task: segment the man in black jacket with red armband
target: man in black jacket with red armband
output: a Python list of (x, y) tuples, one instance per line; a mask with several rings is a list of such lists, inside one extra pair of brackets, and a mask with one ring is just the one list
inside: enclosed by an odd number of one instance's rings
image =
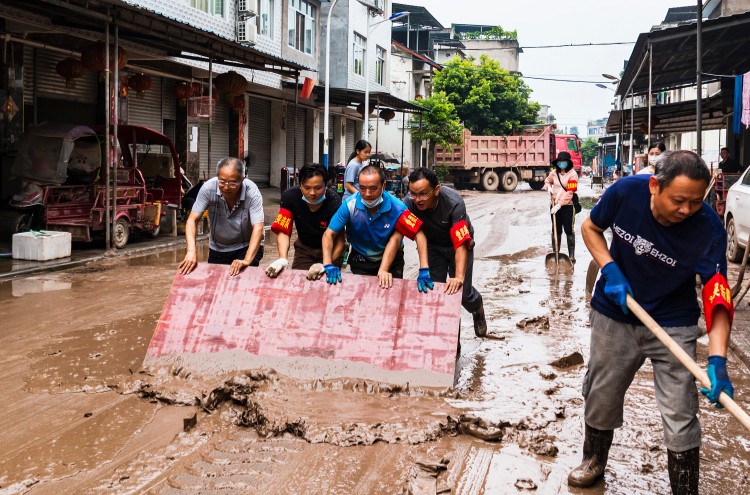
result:
[(445, 293), (452, 294), (462, 291), (462, 306), (473, 315), (475, 334), (479, 337), (484, 337), (488, 331), (481, 294), (472, 286), (474, 232), (463, 199), (457, 191), (449, 188), (442, 188), (435, 173), (428, 168), (421, 168), (412, 172), (409, 177), (409, 194), (404, 198), (404, 202), (411, 212), (422, 221), (422, 229), (427, 239), (428, 257), (431, 276), (433, 280), (446, 283)]

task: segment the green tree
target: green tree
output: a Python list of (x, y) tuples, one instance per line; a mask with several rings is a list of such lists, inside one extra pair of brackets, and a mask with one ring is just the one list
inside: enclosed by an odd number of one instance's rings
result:
[(412, 142), (417, 143), (425, 140), (429, 141), (428, 152), (428, 163), (434, 163), (434, 149), (437, 144), (447, 147), (462, 144), (462, 134), (463, 128), (456, 112), (456, 108), (449, 100), (446, 94), (441, 91), (435, 91), (431, 96), (420, 100), (416, 100), (412, 102), (429, 110), (409, 120), (408, 124)]
[(582, 143), (581, 148), (583, 165), (587, 166), (591, 166), (594, 158), (597, 154), (597, 149), (598, 143), (597, 139), (593, 138), (588, 138)]
[(518, 75), (511, 74), (500, 66), (498, 62), (482, 54), (477, 66), (474, 59), (461, 60), (457, 57), (445, 65), (443, 69), (435, 74), (433, 82), (433, 90), (446, 92), (449, 102), (455, 105), (458, 116), (472, 133), (478, 135), (506, 135), (526, 125), (539, 123), (538, 116), (540, 104), (529, 100), (531, 90)]

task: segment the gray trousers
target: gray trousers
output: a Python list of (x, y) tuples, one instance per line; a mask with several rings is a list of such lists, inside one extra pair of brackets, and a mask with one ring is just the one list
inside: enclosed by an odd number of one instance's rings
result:
[[(654, 374), (655, 395), (662, 419), (666, 447), (673, 452), (681, 452), (701, 446), (701, 429), (697, 416), (698, 408), (698, 393), (694, 377), (645, 326), (636, 326), (615, 321), (592, 309), (590, 359), (583, 385), (583, 395), (585, 399), (585, 423), (598, 430), (612, 430), (623, 425), (623, 407), (625, 395), (635, 375), (648, 357), (651, 361)], [(701, 333), (697, 326), (684, 327), (669, 327), (664, 329), (694, 360), (696, 355), (696, 342)]]
[[(428, 259), (431, 278), (436, 282), (446, 282), (449, 274), (453, 278), (455, 275), (455, 250), (451, 247), (447, 247), (432, 245), (428, 243)], [(473, 261), (473, 249), (470, 249), (467, 255), (462, 297), (462, 306), (468, 311), (472, 313), (476, 311), (482, 307), (482, 299), (481, 295), (472, 285)]]

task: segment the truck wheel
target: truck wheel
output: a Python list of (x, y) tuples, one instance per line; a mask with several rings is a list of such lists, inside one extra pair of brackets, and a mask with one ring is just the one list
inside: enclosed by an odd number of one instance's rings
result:
[(501, 181), (503, 190), (507, 192), (511, 192), (516, 189), (518, 182), (518, 177), (512, 170), (508, 170), (503, 173)]
[(535, 182), (529, 182), (529, 184), (532, 190), (538, 191), (543, 189), (544, 185), (544, 182), (542, 181), (537, 181)]
[(125, 247), (129, 239), (130, 227), (130, 223), (124, 216), (116, 220), (113, 230), (113, 234), (114, 244), (117, 249), (121, 249)]
[(493, 170), (487, 170), (481, 177), (481, 187), (486, 191), (496, 191), (499, 186), (499, 178), (497, 173)]

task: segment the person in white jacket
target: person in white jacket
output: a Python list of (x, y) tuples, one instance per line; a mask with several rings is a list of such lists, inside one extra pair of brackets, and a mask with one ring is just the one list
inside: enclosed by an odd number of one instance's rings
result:
[[(573, 167), (571, 156), (568, 152), (563, 151), (558, 154), (556, 159), (551, 162), (554, 168), (545, 181), (546, 189), (552, 191), (551, 197), (550, 214), (555, 216), (558, 242), (557, 249), (559, 253), (562, 232), (564, 229), (567, 239), (568, 254), (571, 261), (575, 263), (575, 211), (573, 201), (573, 195), (577, 192), (578, 176)], [(555, 236), (553, 231), (552, 236), (553, 250)]]

